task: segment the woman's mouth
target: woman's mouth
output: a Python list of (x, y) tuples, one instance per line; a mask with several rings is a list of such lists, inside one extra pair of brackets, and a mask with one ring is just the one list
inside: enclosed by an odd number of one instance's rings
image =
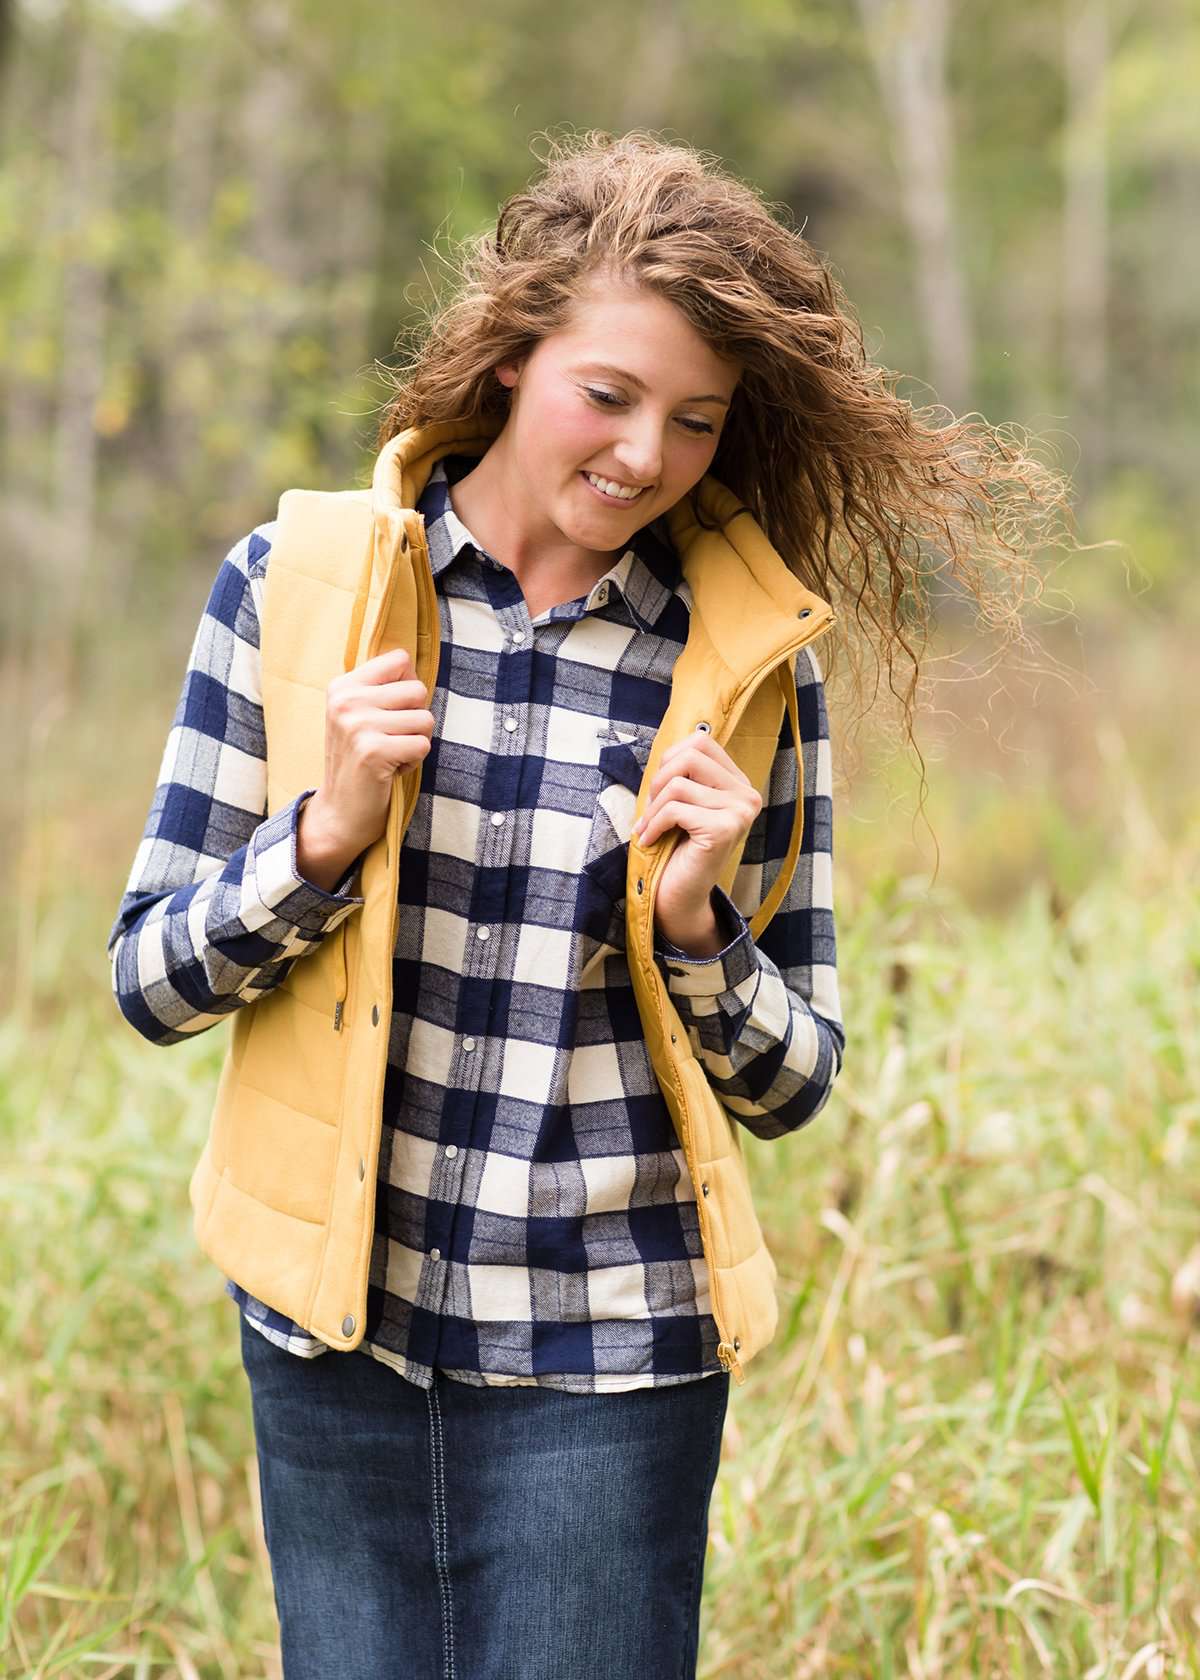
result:
[(609, 480), (600, 475), (583, 471), (579, 474), (598, 497), (605, 503), (614, 507), (628, 507), (638, 500), (647, 487), (635, 487), (623, 485), (616, 481)]

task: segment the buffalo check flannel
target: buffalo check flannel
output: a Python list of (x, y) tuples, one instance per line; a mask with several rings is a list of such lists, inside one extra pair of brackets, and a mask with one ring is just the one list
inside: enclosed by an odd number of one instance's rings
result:
[[(687, 630), (692, 595), (665, 534), (648, 525), (587, 594), (530, 617), (515, 574), (475, 544), (451, 506), (449, 486), (475, 463), (453, 455), (437, 463), (421, 500), (442, 625), (432, 744), (401, 853), (394, 992), (363, 1350), (425, 1388), (435, 1369), (471, 1385), (539, 1385), (582, 1394), (675, 1384), (720, 1371), (694, 1193), (682, 1151), (648, 1058), (625, 954), (625, 867), (637, 793)], [(353, 866), (330, 893), (303, 879), (296, 867), (297, 818), (311, 788), (268, 817), (259, 653), (260, 611), (274, 528), (266, 523), (241, 540), (222, 562), (198, 627), (140, 845), (108, 941), (115, 998), (126, 1019), (152, 1044), (177, 1044), (264, 995), (360, 907)], [(805, 787), (802, 853), (784, 901), (757, 943), (746, 924), (776, 877), (791, 835), (798, 773), (788, 718), (732, 890), (711, 899), (726, 943), (715, 957), (691, 958), (658, 935), (654, 954), (706, 1076), (733, 1119), (763, 1139), (799, 1130), (824, 1106), (842, 1064), (844, 1036), (836, 975), (828, 722), (820, 667), (807, 647), (795, 661)], [(332, 1350), (229, 1279), (226, 1288), (250, 1323), (271, 1342), (305, 1358)]]

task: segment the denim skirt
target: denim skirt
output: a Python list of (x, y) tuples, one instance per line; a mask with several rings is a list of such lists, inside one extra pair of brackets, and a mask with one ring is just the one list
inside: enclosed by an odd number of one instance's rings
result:
[(587, 1396), (530, 1386), (480, 1388), (436, 1373), (431, 1389), (422, 1389), (361, 1350), (304, 1359), (273, 1345), (239, 1314), (243, 1364), (250, 1387), (265, 1534), (279, 1619), (285, 1680), (686, 1680), (695, 1675), (709, 1504), (718, 1466), (730, 1378), (725, 1371), (682, 1384)]

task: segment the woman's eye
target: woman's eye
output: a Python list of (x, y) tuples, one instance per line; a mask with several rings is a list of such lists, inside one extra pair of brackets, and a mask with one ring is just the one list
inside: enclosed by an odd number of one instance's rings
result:
[[(596, 388), (584, 387), (585, 392), (591, 399), (608, 408), (624, 406), (622, 399), (613, 393)], [(695, 434), (710, 435), (714, 432), (712, 425), (704, 421), (681, 419), (680, 424), (687, 430)]]

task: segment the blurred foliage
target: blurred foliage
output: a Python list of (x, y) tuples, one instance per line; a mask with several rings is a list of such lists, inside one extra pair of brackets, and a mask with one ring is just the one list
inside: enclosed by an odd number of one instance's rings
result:
[[(23, 577), (88, 620), (166, 598), (182, 576), (193, 599), (226, 545), (270, 512), (288, 484), (338, 485), (362, 478), (381, 390), (371, 371), (447, 282), (450, 244), (483, 226), (533, 171), (543, 129), (645, 125), (712, 150), (777, 203), (836, 265), (879, 359), (906, 373), (914, 400), (931, 400), (934, 356), (913, 306), (913, 234), (902, 213), (897, 143), (874, 77), (860, 10), (822, 0), (755, 0), (731, 14), (714, 0), (614, 0), (597, 28), (542, 0), (436, 9), (273, 0), (245, 9), (230, 0), (46, 1), (17, 8), (0, 125), (0, 349), (6, 371), (0, 414), (6, 552)], [(1200, 51), (1200, 14), (1184, 0), (1152, 0), (1109, 19), (1103, 146), (1109, 217), (1103, 433), (1081, 465), (1089, 493), (1082, 534), (1127, 541), (1160, 587), (1184, 588), (1198, 503), (1191, 444), (1200, 356), (1193, 284), (1200, 230), (1194, 215), (1200, 134), (1189, 115)], [(953, 140), (952, 205), (975, 345), (972, 404), (994, 421), (1012, 419), (1055, 435), (1069, 470), (1095, 417), (1073, 402), (1064, 341), (1064, 33), (1083, 0), (995, 9), (974, 0), (952, 9), (946, 76)], [(1102, 565), (1103, 589), (1122, 588), (1122, 568)]]

